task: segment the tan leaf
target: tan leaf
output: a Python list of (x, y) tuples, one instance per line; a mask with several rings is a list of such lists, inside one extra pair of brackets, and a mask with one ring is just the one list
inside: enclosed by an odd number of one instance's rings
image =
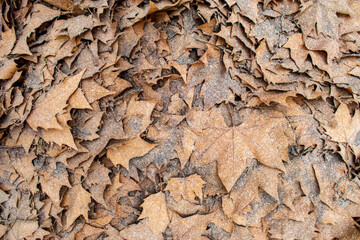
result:
[(7, 233), (5, 237), (6, 239), (13, 240), (23, 239), (27, 237), (31, 237), (33, 233), (37, 230), (38, 226), (38, 222), (36, 221), (23, 221), (19, 220), (15, 222), (12, 227)]
[(127, 134), (129, 137), (138, 136), (143, 132), (145, 131), (147, 127), (151, 124), (152, 121), (150, 117), (156, 104), (156, 101), (152, 100), (141, 101), (137, 101), (136, 102), (134, 98), (129, 102), (126, 112), (126, 116), (124, 120), (124, 129)]
[(278, 199), (278, 192), (277, 188), (280, 181), (278, 177), (280, 171), (266, 166), (261, 164), (260, 163), (257, 167), (255, 163), (255, 166), (249, 168), (249, 173), (242, 176), (236, 186), (231, 191), (229, 196), (223, 199), (223, 208), (226, 215), (230, 218), (236, 223), (240, 225), (247, 224), (247, 218), (246, 214), (248, 211), (249, 204), (254, 200), (259, 199), (259, 195), (258, 188), (262, 189), (275, 199)]
[[(221, 56), (219, 51), (210, 47), (202, 59), (202, 62), (200, 61), (193, 64), (190, 68), (188, 72), (188, 82), (187, 89), (189, 90), (193, 87), (205, 81), (200, 94), (204, 97), (204, 104), (207, 109), (211, 107), (217, 103), (226, 102), (232, 97), (234, 93), (240, 95), (243, 90), (243, 88), (240, 82), (232, 79), (230, 75), (227, 71), (222, 61)], [(203, 62), (207, 61), (207, 63)]]
[(16, 36), (14, 28), (9, 28), (5, 25), (4, 24), (5, 30), (5, 31), (1, 33), (2, 40), (1, 38), (0, 43), (0, 58), (1, 58), (9, 54), (11, 51), (14, 45), (16, 40)]
[(69, 98), (74, 92), (77, 88), (80, 81), (85, 71), (84, 70), (74, 76), (70, 77), (66, 79), (62, 82), (55, 86), (50, 89), (48, 93), (37, 102), (34, 108), (26, 120), (30, 126), (32, 128), (36, 131), (38, 127), (46, 129), (51, 129), (49, 128), (58, 129), (64, 129), (58, 122), (56, 118), (56, 114), (60, 112), (67, 106), (67, 102)]
[(129, 169), (129, 160), (135, 157), (140, 157), (144, 155), (153, 149), (153, 148), (157, 145), (148, 143), (140, 138), (141, 137), (137, 137), (137, 138), (123, 142), (115, 144), (107, 148), (107, 157), (112, 161), (114, 165), (120, 164), (121, 165), (127, 169)]
[(300, 33), (295, 33), (294, 35), (290, 36), (288, 42), (282, 47), (287, 48), (291, 49), (290, 50), (290, 53), (292, 58), (295, 62), (298, 67), (301, 68), (305, 62), (305, 61), (308, 56), (309, 52), (307, 48), (305, 47), (305, 43), (303, 39), (303, 35)]
[(150, 227), (149, 219), (145, 219), (136, 224), (132, 224), (130, 225), (119, 233), (120, 236), (126, 239), (131, 240), (162, 240), (163, 238), (161, 234), (162, 233), (154, 233)]
[(165, 230), (170, 222), (167, 210), (165, 196), (166, 195), (162, 192), (158, 192), (160, 193), (153, 194), (148, 197), (144, 199), (144, 203), (140, 206), (144, 209), (143, 210), (139, 218), (140, 219), (148, 218), (149, 220), (149, 225), (154, 234), (159, 234), (165, 231)]
[(54, 6), (62, 9), (63, 10), (70, 11), (74, 5), (74, 3), (70, 0), (43, 0), (46, 2)]
[(14, 60), (6, 59), (5, 60), (1, 59), (0, 60), (0, 80), (6, 80), (12, 78), (15, 73), (18, 69)]
[(227, 190), (230, 191), (232, 187), (243, 172), (247, 166), (247, 160), (254, 158), (263, 164), (277, 169), (284, 170), (283, 160), (288, 162), (288, 147), (295, 139), (286, 135), (285, 130), (289, 130), (288, 121), (284, 118), (272, 118), (266, 117), (261, 113), (255, 111), (250, 114), (242, 124), (236, 127), (227, 127), (221, 115), (215, 110), (204, 112), (205, 116), (201, 116), (197, 112), (187, 119), (190, 127), (201, 126), (202, 132), (198, 133), (198, 139), (195, 144), (195, 150), (192, 155), (191, 161), (200, 166), (211, 162), (217, 160), (219, 176)]
[(202, 215), (196, 214), (192, 216), (184, 218), (180, 217), (178, 214), (174, 213), (172, 217), (171, 222), (169, 226), (172, 230), (173, 235), (174, 239), (181, 240), (207, 240), (208, 238), (202, 235), (206, 229), (209, 222), (210, 222), (208, 218), (206, 216)]
[(196, 203), (197, 203), (196, 198), (197, 196), (200, 200), (201, 203), (203, 198), (202, 188), (203, 186), (206, 182), (198, 175), (195, 174), (185, 178), (171, 178), (167, 186), (164, 190), (165, 191), (170, 191), (170, 196), (172, 196), (175, 200), (176, 201), (180, 201), (182, 197), (183, 198), (191, 202)]
[(92, 108), (86, 98), (84, 94), (80, 88), (78, 88), (71, 96), (69, 99), (69, 104), (71, 108), (80, 109), (92, 109)]
[(197, 138), (197, 135), (192, 131), (188, 128), (185, 128), (183, 132), (182, 144), (176, 147), (176, 151), (177, 151), (179, 158), (181, 162), (181, 166), (182, 168), (185, 167), (186, 164), (190, 158), (191, 154), (195, 147), (195, 143)]
[(241, 14), (252, 20), (255, 24), (257, 22), (258, 18), (258, 9), (257, 4), (258, 6), (258, 1), (250, 0), (244, 0), (246, 1), (238, 0), (226, 0), (230, 7), (234, 5), (235, 3), (240, 9), (240, 14)]
[(345, 104), (341, 104), (338, 108), (335, 114), (336, 126), (329, 125), (324, 127), (326, 130), (326, 134), (330, 136), (332, 140), (341, 143), (348, 143), (358, 155), (359, 154), (360, 138), (359, 140), (360, 134), (360, 114), (358, 110), (355, 113), (353, 117), (351, 117), (350, 113), (347, 106)]
[(81, 86), (85, 94), (85, 96), (89, 103), (93, 103), (93, 102), (106, 96), (114, 94), (114, 92), (110, 91), (96, 83), (95, 81), (91, 80), (84, 80), (83, 82), (82, 80)]
[(73, 187), (66, 193), (62, 202), (62, 206), (67, 206), (65, 228), (69, 228), (78, 217), (82, 215), (87, 221), (88, 219), (88, 210), (89, 210), (88, 206), (91, 201), (91, 194), (86, 191), (81, 185), (82, 184), (79, 184)]
[(71, 120), (71, 116), (69, 111), (66, 112), (56, 117), (57, 121), (63, 129), (41, 129), (42, 138), (47, 142), (53, 142), (61, 146), (64, 144), (71, 147), (76, 150), (78, 149), (74, 141), (73, 136), (70, 130), (70, 128), (67, 124), (67, 122)]
[(340, 21), (336, 13), (347, 14), (353, 14), (346, 0), (319, 0), (315, 1), (309, 1), (302, 5), (301, 12), (297, 16), (298, 22), (301, 28), (305, 38), (314, 30), (319, 34), (321, 33), (327, 36), (337, 39), (339, 36), (338, 28)]
[(60, 11), (56, 10), (54, 10), (41, 4), (36, 4), (32, 7), (32, 11), (30, 15), (29, 13), (29, 19), (26, 26), (23, 31), (21, 36), (20, 37), (17, 41), (13, 50), (12, 49), (12, 54), (21, 54), (32, 55), (27, 44), (27, 38), (39, 27), (44, 23), (47, 22), (60, 15)]

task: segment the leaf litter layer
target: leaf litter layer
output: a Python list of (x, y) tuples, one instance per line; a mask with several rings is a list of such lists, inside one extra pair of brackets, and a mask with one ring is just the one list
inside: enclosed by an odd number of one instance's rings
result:
[(16, 1), (1, 0), (0, 75), (1, 94), (0, 99), (0, 238), (5, 239), (285, 239), (359, 239), (360, 199), (359, 163), (360, 151), (360, 118), (359, 111), (360, 89), (360, 3), (355, 0), (145, 0), (70, 0)]

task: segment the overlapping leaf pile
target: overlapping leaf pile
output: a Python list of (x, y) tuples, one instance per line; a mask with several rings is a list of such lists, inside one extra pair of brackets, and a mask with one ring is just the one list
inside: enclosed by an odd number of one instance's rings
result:
[(1, 86), (0, 131), (0, 236), (4, 239), (278, 239), (360, 239), (357, 221), (360, 216), (359, 160), (360, 154), (360, 115), (359, 111), (360, 89), (360, 2), (355, 0), (194, 0), (69, 0), (17, 1), (1, 0), (0, 81)]

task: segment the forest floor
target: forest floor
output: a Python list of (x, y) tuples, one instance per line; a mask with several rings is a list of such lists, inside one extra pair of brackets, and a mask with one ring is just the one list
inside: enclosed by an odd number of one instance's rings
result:
[(1, 13), (0, 28), (0, 239), (66, 239), (187, 240), (216, 239), (247, 240), (280, 239), (359, 240), (360, 217), (360, 1), (353, 0), (64, 0), (0, 0)]

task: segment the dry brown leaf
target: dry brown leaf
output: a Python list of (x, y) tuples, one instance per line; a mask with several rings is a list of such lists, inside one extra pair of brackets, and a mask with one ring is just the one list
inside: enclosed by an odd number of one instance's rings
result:
[(324, 127), (326, 130), (326, 134), (330, 136), (332, 140), (341, 143), (345, 143), (350, 144), (357, 156), (360, 154), (360, 150), (359, 146), (360, 144), (359, 140), (360, 124), (360, 114), (357, 110), (352, 118), (347, 106), (345, 104), (341, 104), (336, 111), (334, 118), (335, 118), (336, 122), (336, 126), (329, 125)]
[(96, 83), (95, 81), (91, 80), (85, 80), (81, 82), (81, 87), (84, 92), (85, 96), (89, 103), (93, 103), (93, 102), (106, 96), (114, 94), (114, 92), (110, 91)]
[(305, 43), (303, 39), (303, 35), (300, 33), (296, 33), (290, 37), (288, 41), (284, 46), (284, 48), (288, 48), (290, 49), (290, 53), (292, 58), (295, 62), (298, 67), (301, 68), (305, 62), (308, 56), (309, 52), (307, 48), (305, 47)]
[(46, 2), (54, 6), (62, 9), (63, 10), (70, 11), (74, 7), (74, 3), (70, 0), (43, 0)]
[(197, 136), (191, 129), (187, 128), (185, 128), (183, 132), (182, 143), (177, 146), (176, 149), (179, 158), (181, 162), (181, 167), (185, 167), (186, 164), (190, 158), (192, 152), (195, 148), (195, 144), (197, 137)]
[(14, 45), (16, 40), (16, 36), (14, 28), (9, 28), (5, 25), (4, 24), (5, 31), (1, 33), (1, 36), (2, 38), (0, 42), (0, 58), (2, 58), (9, 54), (11, 51)]
[(178, 215), (179, 214), (173, 213), (170, 225), (169, 226), (172, 230), (173, 235), (175, 240), (204, 240), (209, 239), (206, 237), (201, 235), (205, 232), (205, 231), (209, 222), (210, 222), (209, 218), (206, 217), (206, 215), (201, 215), (197, 214), (189, 217), (183, 218)]
[(91, 201), (91, 194), (86, 191), (81, 185), (82, 184), (78, 184), (70, 189), (68, 191), (65, 195), (63, 200), (62, 202), (62, 206), (66, 206), (67, 207), (66, 216), (65, 228), (69, 228), (74, 222), (78, 217), (82, 215), (87, 221), (88, 219), (88, 210), (89, 210), (88, 206)]
[(186, 200), (191, 201), (189, 202), (197, 203), (196, 197), (200, 198), (200, 203), (202, 202), (203, 198), (202, 188), (203, 186), (206, 182), (198, 175), (195, 174), (185, 178), (171, 178), (166, 187), (163, 191), (170, 191), (170, 196), (172, 196), (175, 200), (176, 201), (180, 201), (182, 197)]
[(141, 219), (148, 218), (149, 222), (149, 225), (153, 233), (156, 235), (163, 233), (167, 227), (170, 222), (170, 221), (167, 210), (166, 203), (165, 194), (162, 192), (158, 192), (160, 193), (153, 194), (144, 199), (144, 203), (140, 206), (144, 209), (139, 217), (139, 219)]
[(153, 100), (137, 101), (133, 98), (132, 98), (127, 107), (126, 114), (126, 116), (124, 120), (124, 129), (128, 136), (139, 136), (140, 134), (141, 133), (145, 131), (147, 127), (151, 124), (152, 120), (150, 118), (157, 101)]
[(10, 230), (6, 233), (5, 238), (10, 240), (14, 240), (23, 239), (29, 237), (31, 237), (34, 232), (36, 231), (39, 226), (37, 221), (23, 221), (19, 220), (15, 222)]
[(162, 235), (154, 233), (150, 227), (150, 224), (148, 219), (144, 219), (137, 224), (133, 224), (121, 231), (119, 234), (121, 237), (130, 240), (159, 240), (163, 239)]
[(0, 80), (6, 80), (12, 78), (15, 73), (18, 69), (14, 60), (6, 59), (0, 59)]
[(110, 146), (107, 150), (107, 156), (113, 163), (115, 165), (119, 164), (129, 170), (129, 160), (135, 157), (140, 157), (144, 155), (150, 151), (156, 146), (155, 144), (151, 144), (145, 141), (139, 137), (137, 137), (137, 138), (123, 142), (118, 143)]
[(238, 0), (226, 0), (230, 7), (234, 5), (235, 3), (240, 9), (240, 14), (241, 14), (250, 19), (255, 23), (257, 22), (258, 18), (258, 9), (257, 4), (258, 6), (258, 1), (250, 0), (244, 0), (246, 1)]
[(60, 15), (60, 11), (54, 10), (45, 6), (41, 4), (35, 4), (32, 8), (31, 14), (29, 14), (29, 18), (25, 28), (24, 29), (19, 39), (17, 39), (15, 46), (12, 51), (12, 54), (19, 54), (32, 55), (32, 54), (29, 49), (27, 42), (28, 37), (38, 28), (44, 23), (49, 21)]
[(58, 129), (60, 130), (64, 128), (57, 122), (56, 115), (59, 113), (67, 106), (67, 102), (70, 96), (74, 93), (77, 88), (80, 81), (85, 71), (84, 70), (74, 76), (70, 77), (66, 79), (62, 82), (55, 86), (51, 88), (47, 94), (37, 101), (34, 108), (26, 120), (32, 129), (36, 131), (38, 127), (46, 129)]
[(193, 87), (205, 81), (202, 87), (201, 94), (204, 98), (204, 104), (207, 109), (218, 103), (220, 103), (224, 101), (227, 102), (232, 98), (234, 93), (240, 95), (243, 91), (243, 87), (240, 82), (232, 79), (230, 75), (227, 71), (221, 59), (220, 52), (211, 47), (210, 46), (206, 54), (206, 63), (204, 57), (202, 62), (197, 62), (193, 64), (190, 68), (188, 72), (188, 82), (187, 89), (189, 90)]
[[(277, 200), (278, 198), (278, 185), (280, 182), (278, 175), (279, 175), (280, 171), (266, 166), (261, 164), (249, 167), (248, 173), (242, 175), (238, 183), (234, 187), (228, 196), (229, 197), (224, 198), (222, 206), (226, 215), (236, 223), (240, 225), (247, 225), (250, 221), (247, 215), (249, 211), (249, 204), (254, 200), (258, 200), (259, 198), (258, 188), (262, 189), (274, 199)], [(274, 208), (271, 202), (269, 205), (272, 211), (276, 206), (276, 204)]]
[(83, 94), (82, 89), (78, 88), (71, 96), (68, 101), (69, 104), (71, 108), (80, 109), (92, 109), (92, 108), (89, 103), (85, 97), (84, 92)]
[(292, 136), (287, 136), (285, 132), (289, 127), (286, 119), (265, 117), (263, 114), (255, 111), (250, 114), (242, 124), (236, 127), (227, 127), (221, 115), (213, 109), (211, 111), (205, 112), (203, 116), (195, 113), (187, 120), (191, 128), (201, 126), (202, 131), (198, 135), (198, 139), (195, 144), (195, 149), (190, 160), (199, 166), (218, 160), (218, 170), (219, 176), (227, 190), (230, 191), (232, 187), (243, 172), (247, 166), (247, 161), (253, 158), (266, 165), (281, 170), (285, 170), (282, 161), (288, 161), (288, 147), (294, 140)]
[(74, 141), (70, 128), (67, 124), (68, 121), (72, 120), (71, 117), (69, 110), (66, 111), (66, 112), (62, 114), (57, 116), (56, 119), (59, 124), (62, 128), (63, 129), (41, 129), (41, 135), (44, 140), (49, 143), (49, 142), (53, 142), (61, 146), (64, 144), (69, 146), (76, 150), (78, 149)]
[(306, 37), (314, 30), (319, 34), (321, 33), (332, 38), (337, 39), (339, 38), (339, 33), (338, 29), (340, 22), (339, 18), (337, 17), (336, 13), (353, 15), (353, 13), (349, 6), (348, 2), (344, 0), (319, 0), (315, 1), (311, 0), (303, 4), (301, 11), (298, 15), (297, 18), (299, 22), (298, 23), (301, 27), (304, 37)]

